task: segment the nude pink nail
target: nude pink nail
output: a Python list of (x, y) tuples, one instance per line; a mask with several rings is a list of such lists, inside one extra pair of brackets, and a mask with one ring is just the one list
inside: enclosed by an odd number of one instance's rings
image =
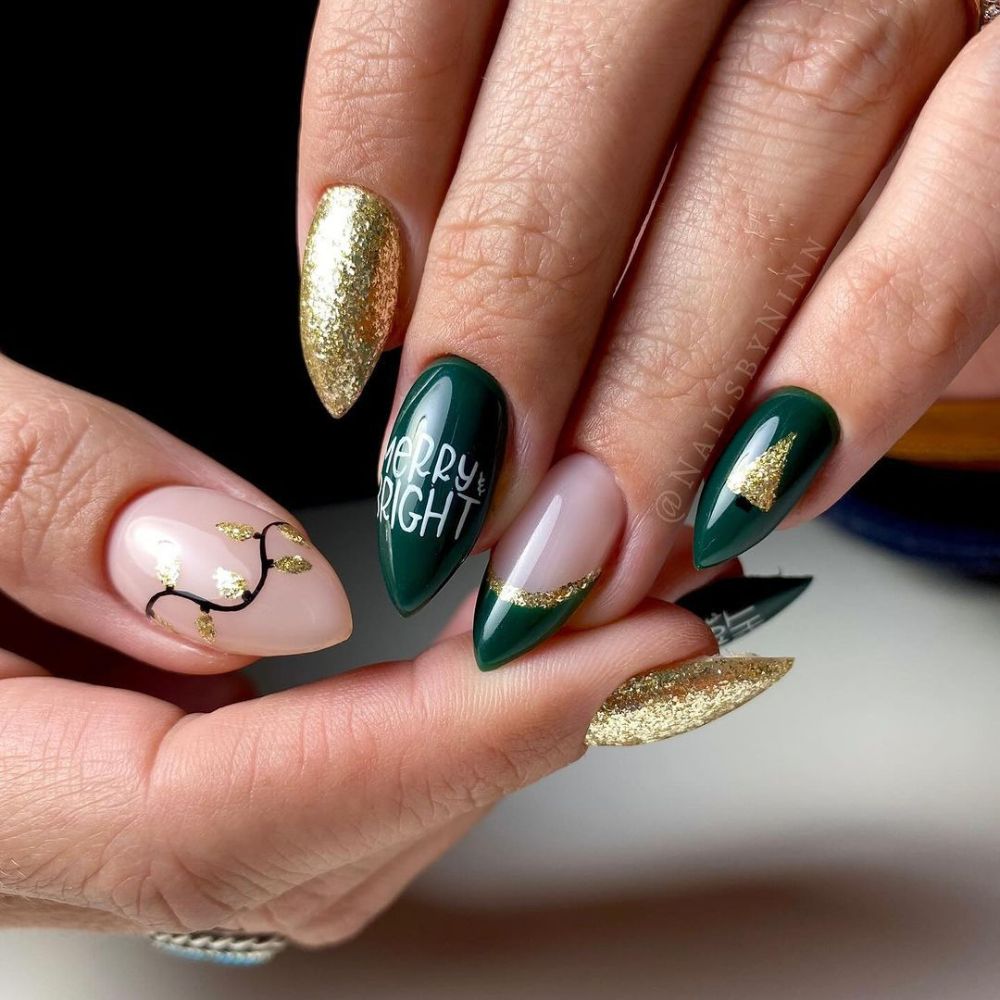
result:
[(622, 531), (625, 513), (624, 499), (610, 470), (595, 457), (579, 452), (560, 461), (549, 472), (524, 509), (496, 545), (477, 602), (473, 632), (477, 661), (483, 670), (491, 670), (528, 651), (558, 629), (585, 599)]
[(339, 578), (327, 561), (313, 548), (299, 526), (258, 507), (210, 489), (172, 485), (144, 494), (124, 508), (113, 525), (108, 540), (108, 566), (111, 580), (124, 599), (150, 621), (186, 639), (227, 652), (261, 656), (307, 652), (333, 645), (348, 638), (353, 627), (349, 603)]

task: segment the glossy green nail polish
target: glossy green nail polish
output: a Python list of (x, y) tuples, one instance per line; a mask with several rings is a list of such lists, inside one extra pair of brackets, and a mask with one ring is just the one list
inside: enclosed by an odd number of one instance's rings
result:
[(504, 456), (507, 428), (507, 406), (503, 391), (493, 377), (470, 361), (448, 356), (430, 365), (414, 382), (396, 418), (382, 462), (378, 504), (380, 562), (387, 589), (399, 612), (410, 615), (432, 598), (468, 555), (482, 528)]
[(583, 579), (549, 592), (531, 592), (513, 587), (496, 577), (491, 567), (484, 577), (478, 596), (473, 627), (473, 644), (478, 667), (485, 672), (494, 670), (532, 649), (562, 626), (584, 600), (597, 576), (596, 572)]
[(706, 482), (696, 515), (694, 541), (694, 563), (700, 568), (715, 565), (743, 553), (772, 531), (802, 496), (840, 438), (839, 422), (832, 408), (819, 395), (795, 386), (777, 391), (757, 407), (728, 444)]
[(812, 582), (812, 577), (741, 577), (716, 580), (677, 599), (675, 603), (699, 616), (712, 631), (720, 648), (748, 634), (774, 617), (798, 598)]

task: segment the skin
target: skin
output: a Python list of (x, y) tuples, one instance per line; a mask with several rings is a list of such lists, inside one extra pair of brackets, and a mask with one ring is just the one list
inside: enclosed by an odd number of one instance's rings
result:
[[(483, 678), (472, 661), (468, 604), (437, 643), (414, 661), (381, 664), (278, 695), (254, 699), (237, 672), (248, 660), (194, 647), (137, 620), (112, 594), (103, 563), (104, 535), (116, 512), (139, 492), (172, 482), (208, 486), (279, 512), (255, 487), (135, 415), (0, 359), (0, 587), (10, 599), (0, 609), (18, 648), (0, 652), (0, 924), (129, 931), (227, 928), (282, 932), (307, 945), (331, 944), (355, 933), (500, 798), (579, 757), (589, 718), (607, 694), (630, 676), (715, 649), (710, 633), (688, 614), (661, 602), (739, 567), (732, 563), (695, 575), (682, 528), (654, 515), (675, 461), (733, 377), (747, 375), (735, 418), (771, 387), (791, 382), (813, 388), (839, 409), (846, 442), (799, 508), (812, 517), (844, 492), (947, 384), (1000, 321), (1000, 103), (1000, 30), (994, 25), (967, 45), (963, 3), (932, 0), (751, 0), (729, 21), (725, 4), (654, 0), (513, 0), (508, 4), (454, 0), (328, 0), (320, 6), (304, 89), (299, 208), (300, 237), (329, 183), (362, 183), (391, 201), (402, 222), (406, 261), (396, 344), (406, 330), (397, 405), (417, 373), (436, 356), (457, 352), (496, 374), (509, 395), (514, 419), (505, 475), (480, 545), (493, 544), (561, 452), (588, 450), (610, 466), (629, 505), (624, 539), (581, 623), (597, 627), (558, 636), (513, 666)], [(813, 241), (820, 247), (772, 340), (770, 366), (740, 373), (748, 332)], [(909, 123), (919, 113), (910, 144), (868, 216), (807, 296), (821, 266)], [(995, 350), (985, 349), (961, 392), (995, 387)], [(664, 161), (674, 152), (670, 176), (649, 215)], [(686, 113), (687, 94), (707, 59), (710, 67)], [(635, 235), (650, 216), (623, 282)]]
[[(119, 932), (208, 928), (277, 930), (306, 945), (332, 944), (355, 933), (501, 797), (580, 757), (589, 720), (608, 693), (633, 674), (715, 650), (710, 631), (688, 613), (653, 599), (620, 623), (559, 639), (524, 660), (523, 668), (485, 681), (475, 666), (469, 636), (471, 605), (465, 606), (436, 644), (415, 660), (380, 664), (284, 693), (258, 698), (238, 670), (248, 659), (218, 653), (165, 633), (122, 604), (110, 588), (103, 562), (103, 536), (119, 508), (141, 490), (167, 482), (206, 485), (281, 512), (246, 482), (136, 415), (0, 359), (0, 627), (13, 649), (0, 652), (0, 926), (76, 927)], [(717, 571), (678, 578), (682, 586), (718, 575)]]

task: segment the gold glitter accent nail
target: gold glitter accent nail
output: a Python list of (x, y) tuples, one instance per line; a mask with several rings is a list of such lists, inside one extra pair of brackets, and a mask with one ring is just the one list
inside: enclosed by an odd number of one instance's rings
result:
[(311, 569), (312, 565), (300, 555), (287, 555), (275, 559), (273, 565), (275, 569), (283, 573), (296, 574), (302, 573)]
[(305, 536), (301, 531), (289, 524), (284, 523), (278, 526), (279, 532), (288, 540), (298, 545), (304, 546), (308, 546)]
[(770, 510), (774, 502), (790, 449), (797, 436), (795, 432), (791, 432), (770, 447), (748, 465), (738, 465), (727, 479), (726, 486), (734, 493), (741, 496), (761, 511), (766, 512)]
[(401, 254), (399, 232), (391, 207), (377, 195), (355, 186), (334, 186), (324, 192), (315, 211), (304, 251), (300, 297), (300, 335), (307, 371), (322, 402), (334, 417), (341, 417), (354, 404), (370, 376), (392, 328), (398, 293)]
[(256, 531), (254, 527), (250, 525), (242, 523), (224, 521), (216, 523), (216, 528), (233, 540), (241, 542), (252, 538)]
[(747, 655), (731, 657), (719, 656), (698, 658), (633, 678), (622, 685), (604, 702), (591, 723), (584, 740), (587, 746), (625, 746), (652, 743), (698, 728), (744, 704), (771, 686), (788, 672), (794, 662), (793, 658), (775, 658)]
[(210, 613), (203, 613), (195, 619), (195, 626), (202, 640), (210, 644), (214, 644), (216, 640), (216, 633), (214, 620)]
[(213, 576), (218, 592), (222, 597), (234, 599), (242, 597), (243, 593), (249, 589), (247, 580), (241, 575), (234, 571), (228, 570), (220, 566), (215, 571)]
[(491, 565), (487, 571), (487, 585), (497, 598), (511, 604), (526, 608), (546, 609), (555, 607), (574, 597), (589, 590), (600, 574), (599, 568), (580, 579), (548, 591), (531, 591), (511, 585), (496, 576)]
[(171, 539), (161, 539), (157, 544), (157, 561), (154, 571), (156, 576), (165, 588), (172, 588), (176, 587), (181, 571), (181, 565), (178, 547)]

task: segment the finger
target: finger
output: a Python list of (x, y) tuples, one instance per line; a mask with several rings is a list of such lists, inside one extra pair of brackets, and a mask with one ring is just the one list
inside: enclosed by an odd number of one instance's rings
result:
[(381, 351), (405, 327), (422, 270), (429, 233), (448, 184), (501, 4), (492, 0), (419, 0), (404, 5), (387, 0), (323, 0), (319, 7), (309, 55), (303, 93), (298, 202), (300, 246), (304, 246), (302, 301), (302, 341), (307, 367), (323, 403), (334, 416), (342, 416), (357, 399)]
[(415, 877), (463, 837), (489, 810), (484, 808), (469, 811), (407, 845), (391, 848), (353, 868), (346, 880), (340, 871), (331, 879), (320, 879), (288, 893), (266, 907), (273, 920), (268, 926), (305, 946), (318, 947), (341, 943), (357, 934), (396, 899)]
[(182, 717), (177, 710), (145, 696), (48, 678), (18, 678), (0, 683), (0, 770), (5, 776), (0, 824), (5, 849), (24, 873), (18, 892), (107, 909), (156, 929), (222, 927), (287, 892), (367, 855), (418, 839), (579, 757), (589, 722), (606, 696), (628, 677), (662, 664), (715, 650), (710, 633), (697, 619), (678, 609), (650, 606), (620, 623), (558, 639), (527, 656), (521, 667), (485, 677), (476, 671), (467, 636), (445, 641), (414, 662), (386, 664), (203, 715)]
[(627, 500), (627, 518), (616, 557), (605, 568), (598, 590), (574, 620), (588, 625), (619, 616), (647, 592), (688, 509), (707, 459), (772, 342), (779, 335), (916, 110), (958, 48), (967, 28), (960, 0), (897, 2), (847, 0), (812, 5), (778, 0), (754, 0), (743, 7), (719, 45), (636, 260), (615, 309), (567, 444), (600, 458), (613, 473)]
[(350, 613), (340, 580), (287, 513), (244, 481), (132, 413), (0, 359), (0, 589), (43, 619), (103, 642), (128, 655), (168, 669), (194, 673), (221, 672), (243, 666), (248, 656), (306, 651), (342, 641), (350, 632)]
[[(891, 179), (867, 220), (812, 293), (782, 342), (746, 409), (746, 416), (706, 484), (698, 515), (695, 550), (702, 564), (739, 553), (768, 533), (786, 516), (822, 468), (822, 475), (796, 512), (794, 521), (815, 516), (845, 492), (932, 403), (1000, 321), (1000, 28), (993, 24), (968, 44), (942, 80), (917, 121)], [(773, 503), (742, 505), (731, 499), (745, 496), (754, 465), (768, 470)]]
[[(577, 0), (517, 0), (509, 5), (453, 180), (432, 236), (419, 298), (403, 349), (397, 397), (398, 419), (385, 438), (379, 511), (382, 563), (391, 596), (403, 614), (412, 613), (435, 593), (476, 542), (493, 501), (491, 525), (479, 541), (488, 546), (528, 498), (545, 470), (604, 312), (652, 195), (669, 137), (689, 87), (727, 5), (720, 0), (694, 6), (674, 0)], [(460, 468), (475, 469), (471, 490), (461, 490)], [(495, 500), (494, 493), (505, 455), (509, 455)], [(464, 359), (429, 366), (447, 355)]]
[(0, 680), (16, 677), (41, 676), (47, 676), (47, 671), (36, 663), (24, 657), (5, 649), (0, 649)]
[[(3, 656), (0, 656), (0, 677), (26, 675), (26, 664), (32, 667), (31, 673), (42, 675), (50, 673), (55, 676), (150, 694), (176, 705), (188, 712), (204, 712), (254, 696), (254, 688), (246, 674), (240, 671), (205, 676), (185, 675), (157, 669), (95, 641), (41, 619), (0, 594), (0, 633), (13, 648), (4, 653), (14, 661), (5, 674)], [(47, 670), (35, 664), (44, 664)]]
[(689, 528), (684, 526), (678, 537), (656, 579), (650, 589), (649, 596), (659, 600), (674, 602), (680, 597), (717, 579), (743, 576), (743, 569), (739, 561), (735, 559), (701, 570), (693, 565), (692, 552), (693, 531)]

